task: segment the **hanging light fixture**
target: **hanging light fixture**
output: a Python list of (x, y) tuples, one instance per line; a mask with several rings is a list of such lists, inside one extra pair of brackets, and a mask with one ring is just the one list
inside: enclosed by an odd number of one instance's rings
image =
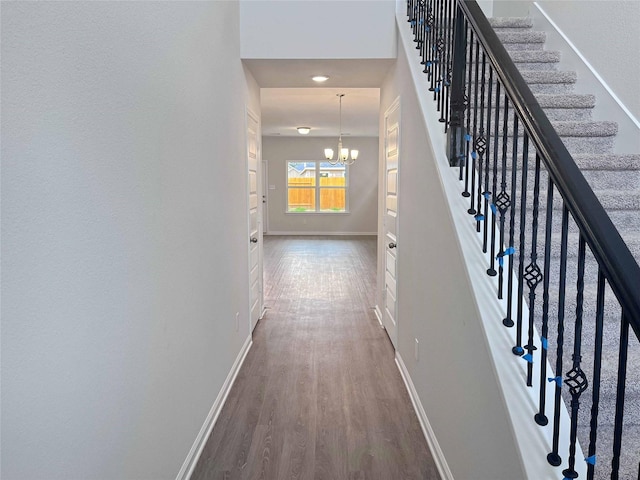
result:
[(332, 148), (326, 148), (324, 151), (325, 157), (331, 165), (335, 165), (339, 163), (346, 165), (350, 165), (355, 162), (359, 154), (358, 150), (349, 150), (348, 148), (344, 148), (342, 144), (342, 121), (341, 116), (342, 106), (342, 98), (346, 94), (336, 94), (339, 98), (339, 134), (336, 160), (334, 160), (334, 152)]

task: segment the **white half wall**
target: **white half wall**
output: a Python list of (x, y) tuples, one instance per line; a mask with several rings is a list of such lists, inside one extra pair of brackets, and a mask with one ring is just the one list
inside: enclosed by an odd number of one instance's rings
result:
[[(404, 49), (400, 41), (397, 64), (389, 74), (381, 89), (381, 112), (385, 111), (398, 95), (401, 103), (399, 185), (398, 280), (398, 353), (403, 360), (453, 478), (507, 480), (526, 478), (519, 453), (514, 446), (514, 435), (488, 349), (473, 292), (436, 164), (436, 155), (443, 155), (443, 151), (435, 151), (429, 135), (443, 135), (442, 130), (428, 132), (418, 99)], [(378, 265), (384, 265), (384, 243), (379, 233)], [(385, 285), (378, 271), (378, 287)], [(378, 305), (382, 305), (382, 291), (378, 291)], [(417, 339), (419, 347), (418, 359), (415, 354)], [(380, 158), (382, 163), (383, 149), (381, 144)], [(413, 49), (408, 54), (417, 55)]]
[(241, 57), (247, 59), (348, 59), (395, 58), (396, 54), (395, 13), (395, 0), (301, 0), (297, 1), (283, 0), (240, 0), (241, 22)]
[(344, 145), (359, 150), (359, 156), (355, 164), (349, 167), (349, 213), (286, 213), (287, 186), (287, 174), (286, 165), (288, 161), (300, 161), (323, 160), (324, 148), (335, 145), (337, 138), (311, 137), (304, 138), (293, 137), (263, 136), (262, 141), (262, 155), (268, 166), (268, 184), (264, 190), (267, 195), (268, 225), (269, 233), (296, 234), (375, 234), (377, 230), (378, 158), (378, 137), (343, 137)]
[[(177, 475), (249, 334), (245, 136), (245, 105), (259, 113), (259, 91), (240, 62), (239, 5), (235, 2), (2, 2), (2, 339), (2, 461), (0, 477), (13, 480), (60, 479), (148, 480), (171, 479)], [(235, 312), (240, 312), (240, 330), (235, 329)]]

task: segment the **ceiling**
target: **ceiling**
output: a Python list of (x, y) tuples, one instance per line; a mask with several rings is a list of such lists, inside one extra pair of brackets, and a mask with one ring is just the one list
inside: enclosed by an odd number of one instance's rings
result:
[[(394, 59), (322, 60), (262, 60), (243, 60), (261, 88), (261, 118), (263, 135), (298, 136), (296, 126), (306, 126), (311, 128), (310, 136), (337, 136), (339, 128), (339, 101), (336, 95), (340, 93), (346, 94), (342, 100), (342, 131), (344, 136), (379, 136), (379, 89), (389, 69), (394, 64)], [(331, 77), (326, 82), (319, 84), (311, 80), (312, 76), (321, 74)]]

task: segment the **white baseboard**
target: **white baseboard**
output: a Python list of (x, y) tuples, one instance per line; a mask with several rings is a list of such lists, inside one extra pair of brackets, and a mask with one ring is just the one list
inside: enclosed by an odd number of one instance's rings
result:
[(400, 372), (416, 413), (424, 435), (439, 473), (443, 480), (455, 480), (449, 467), (431, 426), (414, 385), (407, 369), (399, 353), (396, 351), (395, 360)]
[(196, 438), (181, 468), (176, 477), (176, 480), (188, 480), (191, 476), (204, 447), (211, 433), (219, 415), (241, 367), (252, 345), (252, 339), (250, 334), (235, 361), (230, 372), (225, 381), (207, 416), (205, 421)]
[(377, 232), (341, 232), (319, 231), (270, 231), (264, 236), (288, 236), (286, 235), (293, 236), (378, 236)]
[(382, 329), (383, 327), (384, 329), (384, 325), (382, 321), (382, 314), (380, 309), (378, 305), (375, 305), (374, 310), (375, 315)]

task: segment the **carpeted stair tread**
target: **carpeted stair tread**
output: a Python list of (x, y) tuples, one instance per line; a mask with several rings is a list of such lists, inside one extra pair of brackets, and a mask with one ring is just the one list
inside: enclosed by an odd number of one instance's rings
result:
[(510, 31), (505, 32), (501, 31), (496, 32), (500, 40), (504, 43), (545, 43), (546, 39), (546, 34), (543, 32), (539, 32), (531, 30), (525, 30), (516, 32)]
[(519, 63), (558, 63), (561, 57), (560, 52), (555, 51), (537, 50), (519, 50), (509, 52), (510, 55), (517, 67)]
[(574, 155), (573, 158), (577, 165), (584, 170), (603, 170), (607, 171), (612, 170), (635, 171), (635, 173), (640, 174), (640, 154), (619, 154), (612, 153), (608, 154), (584, 154)]
[[(604, 121), (551, 121), (552, 124), (560, 137), (582, 137), (587, 138), (616, 136), (618, 130), (618, 126), (616, 122)], [(509, 124), (508, 129), (509, 136), (513, 136), (513, 126)], [(503, 134), (503, 127), (501, 123), (498, 129), (499, 136)], [(521, 125), (519, 128), (519, 135), (523, 134)]]
[(562, 108), (566, 109), (577, 108), (594, 108), (596, 101), (595, 95), (585, 94), (571, 94), (567, 95), (549, 94), (536, 94), (536, 99), (541, 107), (545, 108)]
[(503, 28), (533, 28), (533, 19), (529, 17), (493, 17), (489, 18), (489, 22), (494, 29)]

